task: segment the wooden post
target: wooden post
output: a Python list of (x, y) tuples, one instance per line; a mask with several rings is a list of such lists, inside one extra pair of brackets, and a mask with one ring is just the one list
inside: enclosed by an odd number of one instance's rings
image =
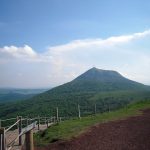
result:
[(46, 119), (47, 129), (48, 127), (48, 118), (46, 118)]
[(26, 150), (34, 150), (33, 137), (33, 130), (28, 131), (25, 135), (25, 142)]
[(45, 126), (46, 124), (46, 116), (45, 118)]
[(40, 117), (38, 115), (38, 130), (40, 130)]
[[(17, 122), (19, 120), (19, 116), (17, 116), (16, 118)], [(19, 124), (17, 124), (17, 128), (19, 129)]]
[(27, 116), (26, 123), (27, 127), (29, 123), (28, 118)]
[(59, 121), (59, 116), (58, 107), (56, 107), (56, 118), (57, 124)]
[(29, 124), (33, 123), (32, 122), (31, 118), (29, 118)]
[(5, 128), (0, 128), (0, 150), (6, 150), (6, 145), (5, 132)]
[(79, 119), (81, 119), (80, 106), (78, 103), (78, 115)]
[(95, 108), (95, 116), (96, 114), (96, 103), (95, 106), (94, 110)]
[[(22, 129), (22, 118), (23, 117), (19, 116), (19, 126), (18, 131), (19, 129), (19, 135), (21, 133)], [(19, 145), (22, 145), (22, 136), (19, 136)]]

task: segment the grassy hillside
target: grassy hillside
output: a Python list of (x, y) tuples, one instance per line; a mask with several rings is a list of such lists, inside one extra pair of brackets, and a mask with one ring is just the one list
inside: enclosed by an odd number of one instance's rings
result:
[(98, 123), (108, 122), (109, 121), (116, 120), (124, 118), (131, 116), (138, 115), (142, 113), (141, 110), (143, 109), (150, 108), (150, 100), (145, 100), (147, 101), (142, 101), (135, 103), (131, 104), (126, 107), (115, 111), (109, 112), (104, 113), (91, 116), (83, 117), (80, 119), (76, 118), (62, 122), (59, 124), (53, 126), (42, 132), (37, 133), (34, 137), (37, 144), (39, 145), (43, 145), (59, 140), (67, 140), (73, 137), (75, 137), (86, 131), (89, 127)]
[(114, 92), (87, 93), (82, 93), (58, 94), (54, 95), (50, 98), (44, 94), (44, 97), (40, 96), (41, 97), (37, 96), (35, 97), (30, 100), (21, 101), (9, 103), (0, 104), (0, 116), (1, 118), (5, 118), (14, 117), (18, 115), (27, 116), (35, 116), (39, 115), (43, 116), (48, 115), (56, 115), (56, 107), (60, 108), (59, 109), (59, 115), (63, 117), (74, 117), (78, 115), (78, 111), (77, 106), (79, 103), (81, 110), (81, 115), (84, 116), (95, 113), (94, 112), (94, 108), (96, 103), (97, 111), (98, 112), (104, 112), (109, 110), (107, 109), (113, 110), (117, 109), (126, 105), (131, 102), (138, 101), (144, 99), (149, 99), (150, 97), (150, 92), (148, 91), (112, 91)]

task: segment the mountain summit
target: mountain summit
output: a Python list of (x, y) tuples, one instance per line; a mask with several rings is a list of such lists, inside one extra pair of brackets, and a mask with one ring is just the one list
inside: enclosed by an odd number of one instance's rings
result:
[(122, 75), (115, 71), (110, 70), (106, 70), (98, 69), (94, 67), (92, 68), (81, 75), (74, 80), (97, 80), (103, 82), (111, 82), (115, 80), (116, 81), (117, 81), (125, 79)]

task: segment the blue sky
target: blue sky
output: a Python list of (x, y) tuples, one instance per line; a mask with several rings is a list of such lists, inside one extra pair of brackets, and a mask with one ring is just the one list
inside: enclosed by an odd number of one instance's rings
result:
[(146, 84), (150, 84), (150, 79), (147, 77), (150, 76), (150, 53), (149, 51), (150, 47), (149, 43), (150, 37), (150, 0), (125, 0), (70, 0), (32, 0), (0, 0), (0, 68), (1, 72), (0, 77), (0, 87), (11, 87), (32, 88), (56, 86), (71, 80), (81, 73), (93, 66), (105, 69), (117, 70), (125, 76), (129, 78)]

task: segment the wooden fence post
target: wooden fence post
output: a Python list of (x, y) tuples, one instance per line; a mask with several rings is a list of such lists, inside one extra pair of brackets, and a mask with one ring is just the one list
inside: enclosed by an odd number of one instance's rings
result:
[[(20, 134), (22, 130), (22, 118), (23, 117), (19, 116), (19, 126), (18, 131), (19, 129), (19, 135), (20, 135)], [(19, 145), (22, 145), (22, 136), (20, 136), (19, 137)]]
[(45, 126), (46, 124), (46, 116), (45, 118)]
[(33, 123), (32, 122), (31, 117), (29, 120), (29, 124)]
[(81, 118), (81, 114), (80, 109), (80, 105), (78, 103), (78, 116), (80, 120)]
[(26, 120), (26, 125), (28, 126), (29, 123), (28, 116)]
[[(17, 116), (16, 119), (17, 122), (19, 120), (19, 116)], [(19, 124), (17, 124), (17, 127), (19, 131)]]
[(56, 118), (57, 124), (59, 121), (59, 116), (58, 107), (56, 107)]
[(38, 115), (38, 130), (40, 130), (40, 117)]
[(33, 130), (29, 130), (31, 131), (26, 132), (25, 137), (25, 142), (26, 150), (34, 150), (33, 137)]
[(96, 114), (96, 103), (95, 106), (94, 110), (95, 108), (95, 116)]
[(47, 129), (48, 127), (48, 118), (46, 118), (46, 119)]
[(0, 150), (6, 150), (6, 145), (5, 132), (5, 128), (0, 128)]

